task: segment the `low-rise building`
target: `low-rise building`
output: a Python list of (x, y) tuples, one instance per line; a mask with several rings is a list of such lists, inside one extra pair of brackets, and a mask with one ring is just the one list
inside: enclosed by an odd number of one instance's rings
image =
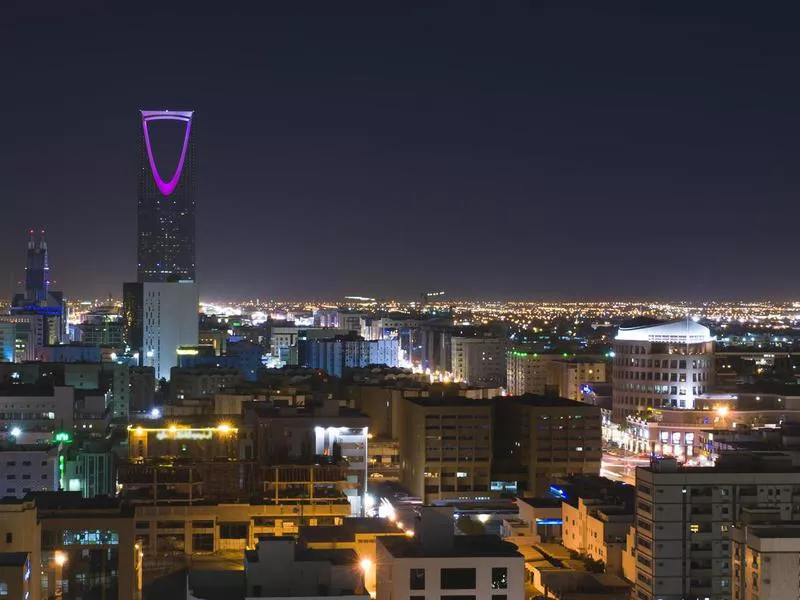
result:
[(413, 599), (418, 600), (438, 600), (445, 598), (500, 600), (524, 600), (524, 559), (515, 546), (492, 535), (454, 535), (453, 510), (440, 507), (422, 507), (413, 537), (380, 537), (377, 542), (377, 600)]
[(48, 446), (24, 446), (14, 445), (0, 449), (0, 496), (22, 498), (31, 492), (50, 491), (58, 491), (60, 487), (59, 455), (58, 446), (54, 445)]
[(261, 537), (253, 550), (245, 551), (245, 597), (267, 600), (291, 597), (304, 598), (332, 598), (352, 600), (367, 600), (370, 596), (364, 590), (363, 571), (355, 551), (351, 549), (329, 549), (323, 550), (304, 548), (292, 537)]

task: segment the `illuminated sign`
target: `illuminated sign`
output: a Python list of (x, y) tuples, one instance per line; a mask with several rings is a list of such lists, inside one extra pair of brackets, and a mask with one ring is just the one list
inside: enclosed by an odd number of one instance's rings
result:
[(72, 443), (72, 439), (69, 433), (65, 432), (59, 432), (55, 434), (54, 439), (55, 442), (68, 443)]
[(184, 440), (197, 440), (212, 439), (212, 431), (207, 429), (200, 430), (196, 429), (178, 429), (173, 431), (158, 431), (156, 438), (159, 440), (169, 439)]

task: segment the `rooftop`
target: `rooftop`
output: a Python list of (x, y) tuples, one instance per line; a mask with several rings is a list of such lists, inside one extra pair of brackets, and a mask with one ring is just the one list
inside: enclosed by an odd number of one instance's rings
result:
[(686, 343), (692, 343), (709, 342), (715, 340), (709, 329), (689, 317), (674, 321), (651, 324), (627, 326), (621, 326), (615, 339), (621, 341), (628, 341), (657, 342), (670, 341)]
[(536, 406), (556, 408), (558, 407), (582, 409), (596, 409), (596, 406), (565, 398), (554, 396), (547, 396), (528, 394), (520, 396), (510, 396), (505, 399), (529, 406)]
[(336, 526), (303, 526), (300, 530), (300, 538), (307, 542), (345, 542), (354, 541), (356, 534), (391, 534), (404, 535), (403, 531), (392, 522), (387, 519), (357, 517), (345, 519), (342, 525)]
[(406, 397), (405, 399), (414, 404), (425, 407), (429, 407), (448, 406), (446, 407), (461, 406), (490, 407), (494, 403), (490, 400), (474, 399), (458, 396), (449, 396), (445, 397)]
[(426, 548), (415, 538), (389, 536), (380, 538), (378, 542), (382, 544), (395, 558), (420, 557), (522, 557), (514, 544), (504, 541), (495, 535), (458, 535), (453, 537), (453, 545), (449, 547), (442, 547)]

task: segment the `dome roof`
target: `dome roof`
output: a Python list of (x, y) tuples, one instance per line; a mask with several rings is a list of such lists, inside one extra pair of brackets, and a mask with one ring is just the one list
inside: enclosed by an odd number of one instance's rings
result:
[(685, 343), (698, 343), (714, 341), (709, 328), (689, 318), (655, 324), (619, 328), (616, 340), (627, 341), (670, 342)]

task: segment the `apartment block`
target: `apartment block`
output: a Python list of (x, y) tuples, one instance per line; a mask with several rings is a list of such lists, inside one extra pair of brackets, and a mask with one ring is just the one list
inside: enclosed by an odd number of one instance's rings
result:
[(742, 521), (767, 518), (773, 522), (786, 522), (798, 519), (797, 499), (800, 495), (800, 469), (793, 467), (791, 457), (780, 453), (749, 453), (743, 454), (723, 455), (714, 468), (680, 467), (675, 459), (667, 458), (654, 461), (651, 466), (637, 468), (636, 527), (636, 567), (635, 596), (638, 600), (696, 598), (715, 600), (730, 600), (734, 584), (733, 555), (731, 531), (734, 524)]

